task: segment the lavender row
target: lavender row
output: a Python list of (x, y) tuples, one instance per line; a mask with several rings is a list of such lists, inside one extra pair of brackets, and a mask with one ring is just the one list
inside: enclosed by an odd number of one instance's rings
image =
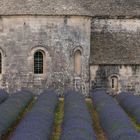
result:
[(53, 127), (55, 112), (56, 107), (58, 102), (58, 98), (57, 94), (53, 91), (44, 91), (39, 97), (35, 103), (32, 109), (31, 110), (25, 117), (18, 126), (13, 135), (11, 139), (12, 140), (49, 140), (51, 136)]
[(94, 105), (99, 115), (101, 125), (105, 132), (109, 140), (130, 140), (128, 139), (134, 140), (138, 140), (140, 139), (140, 135), (137, 133), (132, 124), (132, 123), (127, 115), (123, 110), (118, 104), (116, 100), (112, 97), (106, 94), (107, 93), (103, 90), (99, 89), (98, 90), (94, 90), (91, 94), (91, 95), (93, 102)]
[(92, 124), (92, 120), (87, 108), (86, 104), (85, 99), (81, 94), (74, 91), (70, 91), (66, 93), (64, 99), (65, 97), (64, 110), (64, 117), (63, 121), (62, 128), (61, 140), (96, 140), (96, 138), (95, 134), (93, 130)]
[(125, 110), (135, 118), (138, 124), (140, 124), (140, 107), (139, 109), (140, 105), (140, 96), (133, 95), (129, 93), (123, 92), (121, 93), (117, 96), (117, 99), (120, 104), (124, 109)]
[(0, 105), (0, 137), (7, 132), (8, 128), (18, 119), (19, 115), (25, 108), (29, 103), (32, 100), (33, 96), (30, 92), (20, 91), (13, 95), (8, 98), (4, 103)]
[(0, 103), (4, 102), (8, 97), (8, 95), (4, 90), (0, 89)]

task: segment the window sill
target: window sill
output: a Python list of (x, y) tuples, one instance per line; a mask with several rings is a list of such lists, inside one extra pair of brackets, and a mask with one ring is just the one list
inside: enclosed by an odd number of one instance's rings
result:
[(38, 79), (42, 79), (46, 77), (46, 74), (34, 74), (34, 78)]
[(80, 76), (76, 76), (75, 75), (74, 80), (81, 80), (81, 77)]

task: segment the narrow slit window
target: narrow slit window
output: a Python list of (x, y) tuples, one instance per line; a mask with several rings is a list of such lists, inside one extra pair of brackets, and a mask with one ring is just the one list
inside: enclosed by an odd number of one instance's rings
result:
[(74, 59), (74, 67), (76, 75), (78, 75), (78, 77), (81, 73), (81, 52), (82, 51), (78, 50), (75, 52)]
[(43, 53), (41, 51), (37, 51), (36, 53), (35, 51), (34, 58), (34, 73), (37, 74), (43, 74)]
[(114, 90), (114, 77), (112, 80), (112, 87)]
[(111, 79), (111, 87), (113, 90), (118, 91), (118, 77), (116, 76), (112, 76)]

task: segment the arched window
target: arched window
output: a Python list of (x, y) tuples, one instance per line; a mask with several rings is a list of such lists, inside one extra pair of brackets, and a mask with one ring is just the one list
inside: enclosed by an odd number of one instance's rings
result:
[(41, 51), (37, 51), (36, 53), (35, 51), (34, 58), (34, 73), (37, 74), (43, 74), (43, 52)]
[(74, 55), (74, 64), (75, 74), (79, 76), (81, 73), (81, 51), (79, 50), (77, 50)]
[(110, 80), (111, 87), (114, 91), (118, 91), (118, 77), (116, 76), (112, 76)]
[(2, 54), (0, 52), (0, 75), (2, 72)]

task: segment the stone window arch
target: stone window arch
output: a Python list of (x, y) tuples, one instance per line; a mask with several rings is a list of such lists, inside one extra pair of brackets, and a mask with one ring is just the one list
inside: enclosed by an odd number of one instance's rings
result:
[(33, 74), (37, 76), (38, 74), (39, 76), (42, 75), (43, 77), (46, 76), (47, 72), (47, 67), (50, 60), (49, 57), (50, 59), (50, 57), (46, 48), (47, 47), (39, 46), (35, 46), (37, 47), (33, 47), (29, 53), (28, 55), (29, 55), (28, 59), (29, 63), (29, 65)]
[(81, 49), (80, 51), (79, 49), (75, 51), (74, 54), (74, 71), (77, 76), (80, 76), (81, 74), (81, 70), (82, 66), (81, 68), (82, 64), (82, 54)]

